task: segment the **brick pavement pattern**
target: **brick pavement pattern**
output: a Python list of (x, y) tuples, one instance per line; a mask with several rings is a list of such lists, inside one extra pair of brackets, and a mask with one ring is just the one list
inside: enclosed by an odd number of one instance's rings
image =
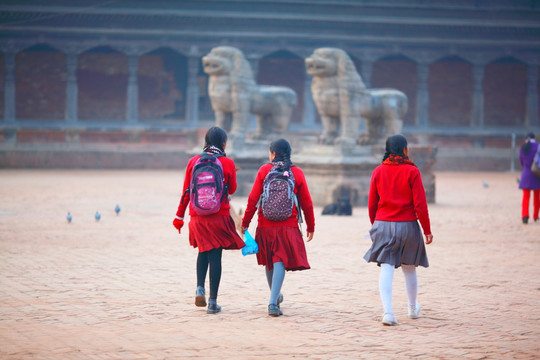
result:
[[(407, 318), (403, 277), (400, 271), (395, 274), (393, 303), (400, 326), (387, 328), (380, 323), (382, 311), (378, 293), (378, 267), (361, 259), (371, 240), (365, 238), (370, 226), (366, 208), (355, 208), (352, 217), (321, 216), (317, 207), (315, 239), (306, 246), (312, 270), (286, 274), (284, 289), (283, 317), (272, 318), (267, 315), (268, 292), (264, 272), (252, 255), (243, 257), (240, 251), (225, 251), (219, 300), (224, 312), (213, 316), (194, 306), (196, 251), (189, 246), (186, 232), (178, 236), (171, 224), (181, 191), (182, 171), (0, 170), (0, 359), (326, 359), (531, 359), (540, 357), (540, 223), (520, 224), (521, 193), (517, 190), (516, 173), (437, 173), (437, 203), (430, 207), (435, 242), (427, 248), (431, 267), (418, 269), (421, 317), (415, 321)], [(234, 208), (245, 207), (245, 198), (233, 198)], [(93, 220), (96, 210), (103, 214), (100, 222)], [(117, 203), (123, 208), (118, 216), (113, 211)], [(68, 224), (65, 217), (69, 210), (74, 220)]]

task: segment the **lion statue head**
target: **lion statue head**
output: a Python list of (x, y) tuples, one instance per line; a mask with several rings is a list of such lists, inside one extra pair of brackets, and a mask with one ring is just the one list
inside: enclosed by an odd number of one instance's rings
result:
[(307, 73), (315, 77), (337, 77), (338, 85), (340, 89), (346, 89), (350, 91), (359, 91), (361, 92), (365, 90), (365, 86), (352, 60), (346, 52), (337, 48), (319, 48), (314, 51), (312, 55), (305, 60), (306, 68)]
[(211, 76), (229, 76), (232, 91), (239, 93), (250, 90), (248, 89), (256, 85), (250, 65), (242, 52), (238, 48), (227, 46), (220, 46), (212, 49), (207, 55), (202, 58), (204, 72)]

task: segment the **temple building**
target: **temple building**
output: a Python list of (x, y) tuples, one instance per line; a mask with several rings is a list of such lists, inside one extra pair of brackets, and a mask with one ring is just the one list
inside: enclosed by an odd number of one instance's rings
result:
[(474, 137), (479, 135), (522, 134), (530, 130), (539, 132), (540, 1), (534, 0), (291, 0), (181, 0), (116, 0), (112, 1), (66, 0), (3, 0), (0, 5), (0, 124), (3, 141), (21, 141), (27, 136), (39, 136), (40, 129), (59, 134), (61, 139), (74, 131), (122, 131), (133, 129), (152, 131), (181, 131), (207, 127), (215, 121), (207, 91), (208, 76), (202, 71), (201, 58), (217, 45), (229, 45), (241, 49), (249, 60), (257, 82), (261, 84), (289, 86), (298, 93), (298, 104), (293, 114), (290, 132), (319, 131), (321, 126), (310, 92), (311, 77), (306, 74), (304, 59), (319, 47), (339, 47), (350, 54), (367, 88), (397, 88), (409, 97), (409, 109), (405, 118), (404, 133)]

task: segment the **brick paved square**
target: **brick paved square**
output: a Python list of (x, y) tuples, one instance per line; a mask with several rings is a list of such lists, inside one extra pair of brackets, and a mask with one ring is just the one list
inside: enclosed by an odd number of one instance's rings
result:
[[(256, 265), (254, 256), (243, 257), (240, 251), (224, 251), (219, 303), (223, 306), (222, 314), (210, 315), (194, 305), (196, 251), (189, 246), (186, 233), (178, 236), (171, 224), (179, 200), (183, 171), (0, 170), (0, 358), (7, 359), (346, 359), (414, 358), (419, 359), (531, 359), (540, 357), (540, 222), (522, 226), (520, 219), (521, 194), (516, 183), (517, 173), (437, 173), (437, 203), (430, 206), (434, 243), (427, 247), (431, 268), (419, 270), (419, 299), (423, 309), (419, 320), (407, 319), (403, 275), (395, 272), (393, 305), (400, 324), (393, 328), (380, 325), (381, 307), (378, 295), (378, 267), (361, 259), (370, 242), (364, 238), (370, 228), (366, 208), (355, 208), (352, 217), (321, 216), (317, 207), (315, 239), (306, 246), (312, 270), (285, 275), (283, 317), (269, 318), (266, 311), (268, 292), (263, 268)], [(234, 208), (245, 207), (246, 198), (233, 198)], [(103, 216), (98, 223), (93, 219), (96, 210)], [(117, 203), (122, 209), (118, 217), (113, 210)], [(65, 220), (68, 210), (73, 216), (71, 224)]]

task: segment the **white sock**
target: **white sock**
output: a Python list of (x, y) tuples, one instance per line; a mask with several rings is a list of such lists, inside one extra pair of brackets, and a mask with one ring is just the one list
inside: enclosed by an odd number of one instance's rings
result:
[(392, 265), (383, 263), (381, 266), (379, 281), (380, 297), (383, 305), (384, 313), (389, 313), (393, 314), (392, 301), (392, 286), (394, 270), (394, 266)]
[(404, 275), (407, 295), (409, 308), (414, 309), (416, 308), (418, 285), (418, 283), (415, 265), (402, 265), (402, 270)]

